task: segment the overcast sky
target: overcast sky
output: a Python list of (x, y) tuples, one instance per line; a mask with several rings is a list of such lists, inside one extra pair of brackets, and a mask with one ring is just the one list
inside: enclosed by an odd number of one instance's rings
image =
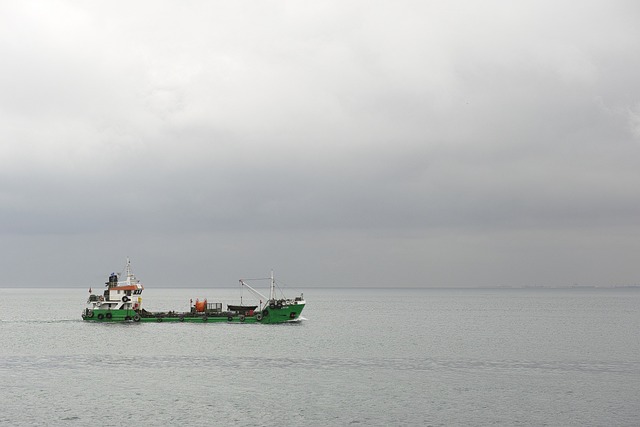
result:
[(438, 286), (607, 285), (640, 283), (640, 3), (633, 1), (288, 1), (0, 1), (0, 286), (98, 286), (111, 272), (121, 270), (128, 255), (145, 286), (235, 286), (240, 277), (266, 276), (271, 268), (289, 286)]

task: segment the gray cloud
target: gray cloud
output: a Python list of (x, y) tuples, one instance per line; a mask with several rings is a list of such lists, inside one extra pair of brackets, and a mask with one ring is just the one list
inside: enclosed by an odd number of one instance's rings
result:
[[(138, 2), (134, 4), (27, 1), (0, 5), (0, 142), (0, 251), (6, 284), (43, 285), (51, 272), (69, 286), (111, 269), (129, 254), (150, 280), (167, 286), (173, 281), (218, 284), (274, 267), (302, 285), (415, 286), (630, 283), (638, 275), (630, 261), (639, 227), (640, 110), (637, 7), (629, 2), (585, 2), (579, 6), (558, 2), (492, 3), (456, 2), (325, 2), (315, 5), (292, 2)], [(82, 260), (74, 277), (64, 278), (66, 259)]]

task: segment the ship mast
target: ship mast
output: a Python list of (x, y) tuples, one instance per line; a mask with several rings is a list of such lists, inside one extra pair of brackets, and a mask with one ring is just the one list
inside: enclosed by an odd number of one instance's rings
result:
[(132, 283), (136, 281), (134, 275), (131, 269), (131, 263), (129, 257), (127, 257), (126, 265), (125, 268), (126, 280), (125, 284), (129, 285), (134, 284)]
[(274, 300), (275, 298), (275, 286), (274, 275), (273, 270), (271, 270), (270, 281), (271, 279), (270, 288), (270, 300)]

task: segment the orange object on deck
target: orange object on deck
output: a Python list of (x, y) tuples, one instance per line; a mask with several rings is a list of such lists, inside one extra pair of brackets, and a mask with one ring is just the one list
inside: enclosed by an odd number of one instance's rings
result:
[(196, 300), (195, 306), (197, 312), (204, 312), (206, 308), (207, 300), (201, 301)]

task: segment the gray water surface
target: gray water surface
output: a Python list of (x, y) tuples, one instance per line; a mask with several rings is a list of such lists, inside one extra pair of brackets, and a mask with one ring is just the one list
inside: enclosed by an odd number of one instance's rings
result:
[[(0, 425), (15, 426), (68, 425), (229, 425), (290, 426), (358, 425), (377, 426), (525, 425), (529, 426), (636, 425), (640, 424), (640, 288), (611, 289), (339, 289), (305, 289), (305, 320), (296, 324), (276, 325), (158, 323), (132, 324), (92, 324), (80, 320), (86, 289), (0, 289)], [(209, 301), (237, 302), (238, 289), (145, 290), (143, 305), (150, 310), (187, 310), (190, 298), (208, 297)]]

